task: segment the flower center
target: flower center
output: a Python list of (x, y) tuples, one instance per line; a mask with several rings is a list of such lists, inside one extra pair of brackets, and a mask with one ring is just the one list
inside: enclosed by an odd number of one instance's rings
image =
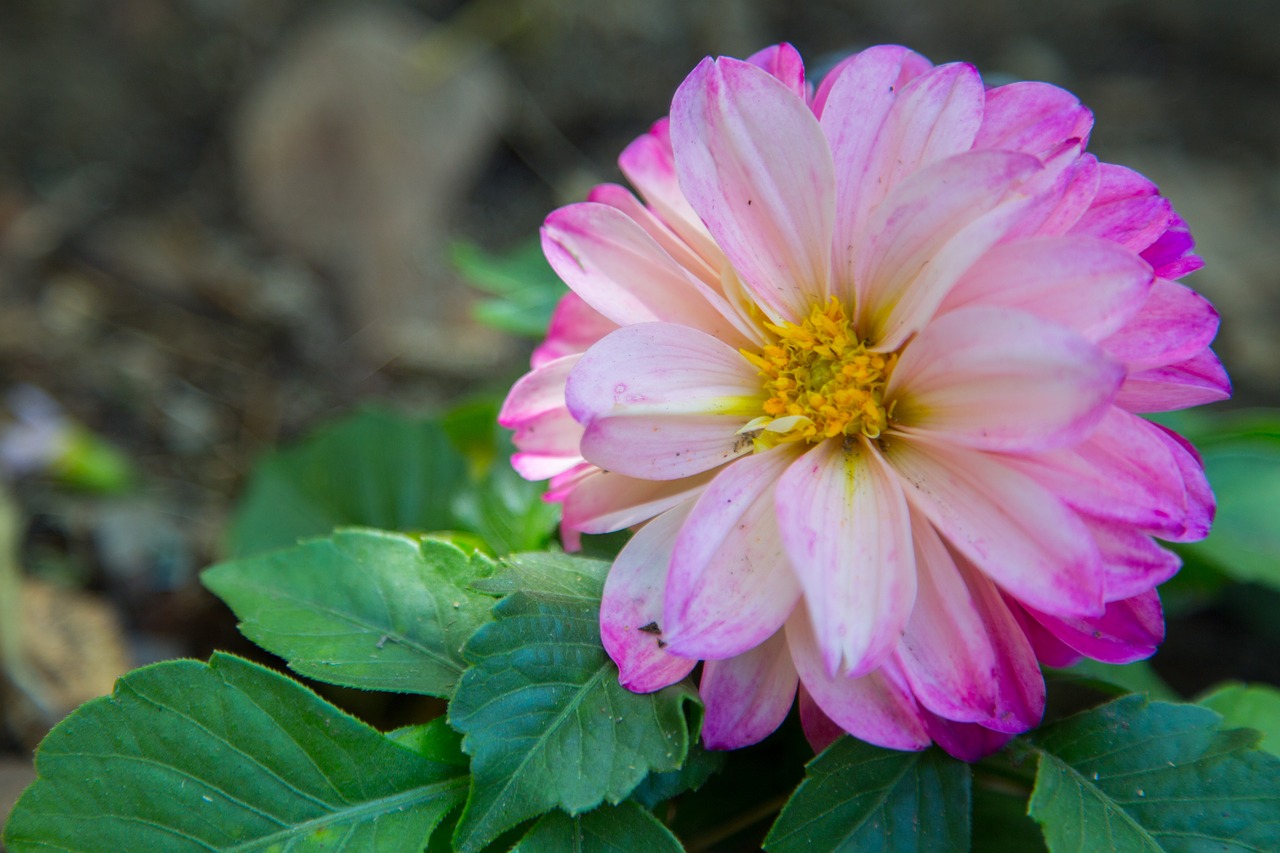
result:
[(816, 305), (800, 324), (764, 325), (777, 336), (776, 343), (765, 346), (759, 353), (741, 350), (742, 355), (758, 369), (767, 398), (763, 404), (764, 414), (743, 427), (742, 433), (752, 433), (757, 452), (791, 440), (813, 443), (840, 436), (877, 438), (888, 425), (893, 406), (885, 406), (884, 391), (898, 354), (870, 351), (852, 329), (844, 308), (834, 297), (826, 305)]

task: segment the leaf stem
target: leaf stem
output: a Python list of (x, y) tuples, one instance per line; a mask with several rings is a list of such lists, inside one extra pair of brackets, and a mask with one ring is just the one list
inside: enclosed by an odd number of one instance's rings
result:
[(794, 792), (788, 792), (760, 803), (750, 810), (737, 815), (722, 823), (696, 836), (685, 843), (686, 853), (700, 853), (765, 819), (781, 811)]

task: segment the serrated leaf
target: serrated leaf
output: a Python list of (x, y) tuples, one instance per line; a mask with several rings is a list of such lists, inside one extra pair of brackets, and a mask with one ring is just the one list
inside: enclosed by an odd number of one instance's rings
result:
[[(701, 723), (694, 690), (685, 682), (645, 696), (631, 693), (618, 683), (618, 671), (599, 642), (598, 598), (582, 591), (597, 584), (594, 562), (562, 556), (523, 555), (512, 562), (516, 573), (498, 576), (511, 584), (513, 577), (535, 578), (538, 586), (510, 594), (494, 608), (495, 621), (479, 629), (463, 652), (471, 666), (463, 675), (449, 711), (450, 724), (464, 733), (464, 750), (472, 756), (472, 788), (454, 843), (462, 851), (477, 851), (504, 829), (557, 807), (573, 815), (626, 798), (647, 774), (680, 768)], [(540, 584), (548, 578), (559, 578), (559, 586), (547, 593)]]
[(2, 839), (10, 853), (55, 849), (85, 853), (132, 851), (275, 851), (324, 849), (384, 853), (421, 851), (436, 824), (465, 794), (466, 776), (458, 767), (430, 761), (402, 748), (293, 681), (266, 668), (229, 655), (215, 654), (209, 664), (188, 660), (160, 663), (131, 673), (119, 681), (113, 694), (83, 705), (47, 736), (35, 755), (38, 778), (17, 803)]
[(1219, 686), (1207, 695), (1199, 699), (1198, 704), (1211, 709), (1223, 717), (1225, 728), (1245, 727), (1255, 729), (1262, 733), (1260, 747), (1274, 755), (1280, 755), (1280, 690), (1270, 685), (1231, 682)]
[(1174, 851), (1202, 849), (1268, 851), (1280, 849), (1280, 759), (1255, 749), (1259, 734), (1248, 730), (1222, 730), (1219, 715), (1198, 706), (1156, 702), (1137, 695), (1125, 697), (1044, 728), (1031, 739), (1040, 756), (1035, 788), (1030, 801), (1030, 812), (1042, 828), (1051, 851)]
[(536, 590), (539, 594), (563, 596), (589, 606), (598, 604), (602, 593), (604, 581), (611, 564), (602, 560), (567, 557), (561, 554), (546, 552), (533, 552), (512, 555), (503, 560), (503, 569), (491, 577), (480, 580), (473, 584), (474, 589), (495, 596), (506, 596), (522, 590)]
[(512, 853), (564, 853), (570, 851), (585, 853), (680, 853), (685, 850), (676, 837), (648, 811), (633, 802), (625, 802), (616, 806), (603, 806), (585, 814), (573, 817), (559, 811), (553, 811), (542, 817), (512, 849)]
[(297, 446), (271, 454), (254, 467), (245, 495), (237, 509), (228, 533), (228, 552), (237, 557), (292, 545), (302, 538), (326, 535), (338, 526), (360, 526), (399, 531), (447, 530), (458, 526), (451, 508), (454, 493), (466, 483), (466, 464), (437, 421), (409, 417), (369, 408), (319, 430)]
[(372, 530), (342, 530), (325, 539), (310, 540), (297, 546), (224, 563), (204, 571), (201, 581), (236, 612), (242, 632), (257, 644), (286, 659), (293, 670), (321, 681), (357, 688), (449, 697), (465, 667), (461, 649), (474, 630), (490, 619), (491, 599), (470, 589), (472, 583), (491, 574), (495, 565), (480, 553), (467, 554), (451, 543)]
[(962, 851), (969, 849), (970, 771), (967, 765), (934, 748), (921, 752), (903, 752), (879, 748), (850, 737), (842, 737), (809, 763), (805, 779), (788, 802), (765, 840), (765, 849), (779, 853), (827, 851), (881, 850)]

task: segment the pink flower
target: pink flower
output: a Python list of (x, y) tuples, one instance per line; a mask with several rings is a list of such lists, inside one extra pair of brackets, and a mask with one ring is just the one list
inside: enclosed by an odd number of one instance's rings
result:
[(1164, 634), (1156, 586), (1177, 571), (1179, 560), (1154, 540), (1187, 541), (1206, 536), (1215, 507), (1199, 461), (1186, 441), (1134, 414), (1182, 408), (1228, 397), (1228, 379), (1210, 349), (1218, 318), (1208, 302), (1173, 280), (1199, 267), (1186, 224), (1146, 178), (1083, 152), (1093, 117), (1070, 93), (1042, 83), (1019, 83), (986, 90), (973, 66), (932, 64), (900, 46), (873, 47), (844, 61), (813, 91), (794, 48), (780, 44), (744, 61), (707, 58), (681, 84), (667, 119), (624, 150), (619, 164), (644, 201), (619, 186), (599, 186), (587, 201), (552, 212), (542, 230), (545, 255), (570, 288), (530, 372), (511, 389), (500, 419), (516, 431), (516, 469), (529, 478), (551, 478), (550, 499), (563, 502), (565, 538), (640, 526), (611, 568), (600, 613), (603, 641), (632, 691), (653, 691), (686, 676), (701, 660), (706, 744), (728, 749), (756, 742), (779, 726), (798, 691), (802, 718), (816, 747), (843, 731), (881, 746), (917, 750), (935, 741), (957, 756), (973, 760), (1041, 720), (1045, 690), (1037, 661), (1063, 666), (1085, 656), (1116, 663), (1149, 657)]

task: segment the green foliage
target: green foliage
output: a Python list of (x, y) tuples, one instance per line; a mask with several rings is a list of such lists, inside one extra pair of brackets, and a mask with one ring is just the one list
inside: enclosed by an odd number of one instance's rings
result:
[(473, 313), (477, 320), (497, 329), (533, 338), (545, 336), (555, 305), (568, 290), (546, 261), (538, 242), (532, 241), (502, 256), (489, 254), (476, 245), (465, 242), (454, 243), (452, 255), (453, 264), (471, 284), (495, 297), (479, 304)]
[(1030, 815), (1041, 824), (1051, 851), (1167, 851), (1204, 849), (1265, 851), (1280, 849), (1280, 759), (1255, 749), (1259, 734), (1248, 730), (1222, 730), (1220, 716), (1197, 706), (1154, 702), (1134, 694), (1041, 729), (1028, 741), (1040, 757), (1035, 787), (1029, 806)]
[(493, 600), (468, 588), (471, 582), (491, 575), (495, 564), (479, 553), (468, 555), (450, 543), (370, 530), (340, 530), (330, 537), (218, 565), (204, 572), (202, 582), (236, 612), (242, 632), (260, 646), (286, 659), (293, 670), (318, 680), (350, 687), (448, 697), (463, 670), (462, 647), (477, 627), (488, 620)]
[(188, 660), (156, 664), (123, 677), (112, 695), (87, 703), (51, 732), (36, 754), (38, 781), (21, 797), (5, 829), (4, 843), (12, 853), (52, 849), (110, 853), (125, 851), (288, 850), (421, 851), (437, 822), (465, 796), (465, 777), (457, 766), (428, 760), (399, 746), (287, 678), (239, 658), (218, 654), (207, 664)]
[(480, 536), (495, 553), (545, 547), (558, 518), (556, 507), (541, 501), (542, 485), (521, 480), (505, 462), (510, 450), (505, 434), (499, 435), (493, 422), (494, 403), (480, 403), (464, 408), (442, 422), (369, 408), (321, 429), (295, 447), (269, 455), (256, 466), (230, 526), (226, 548), (234, 558), (290, 546), (302, 539), (326, 535), (337, 527), (356, 526), (408, 532), (461, 530)]
[(1263, 735), (1260, 747), (1275, 755), (1280, 755), (1280, 690), (1270, 685), (1260, 684), (1247, 685), (1237, 682), (1229, 682), (1218, 687), (1199, 700), (1199, 704), (1216, 712), (1222, 716), (1226, 727), (1245, 727), (1258, 730)]
[(724, 764), (725, 752), (705, 750), (696, 742), (690, 744), (689, 753), (682, 767), (672, 771), (652, 773), (633, 791), (631, 798), (651, 810), (661, 803), (687, 791), (696, 791), (714, 774), (720, 771)]
[(1280, 526), (1277, 522), (1276, 507), (1280, 505), (1280, 411), (1260, 410), (1215, 416), (1203, 413), (1178, 413), (1160, 417), (1161, 421), (1182, 432), (1196, 443), (1203, 457), (1205, 470), (1217, 498), (1217, 509), (1212, 532), (1205, 541), (1181, 546), (1180, 550), (1196, 561), (1203, 561), (1237, 580), (1259, 583), (1280, 589)]
[(495, 621), (480, 628), (463, 651), (469, 666), (448, 709), (450, 723), (464, 734), (463, 749), (472, 756), (472, 789), (454, 840), (459, 850), (477, 851), (508, 827), (557, 807), (575, 816), (606, 802), (617, 805), (652, 771), (663, 772), (680, 769), (701, 723), (694, 690), (685, 682), (648, 695), (633, 694), (618, 684), (618, 672), (600, 644), (598, 625), (599, 595), (607, 563), (542, 553), (515, 558), (510, 572), (483, 584), (486, 589), (509, 592), (494, 610)]
[(680, 853), (684, 848), (672, 833), (648, 811), (633, 802), (625, 802), (616, 806), (606, 805), (580, 816), (571, 816), (559, 811), (553, 811), (540, 818), (513, 849), (511, 853), (563, 853), (567, 851), (581, 851), (625, 853), (640, 851), (647, 853)]
[(1109, 664), (1086, 658), (1067, 669), (1046, 669), (1046, 675), (1055, 682), (1079, 683), (1115, 696), (1131, 693), (1147, 693), (1152, 699), (1177, 700), (1178, 695), (1154, 670), (1146, 660), (1123, 665)]
[(934, 748), (916, 753), (884, 749), (844, 736), (809, 763), (805, 780), (788, 802), (765, 841), (767, 851), (807, 851), (899, 850), (962, 851), (969, 849), (970, 768)]

